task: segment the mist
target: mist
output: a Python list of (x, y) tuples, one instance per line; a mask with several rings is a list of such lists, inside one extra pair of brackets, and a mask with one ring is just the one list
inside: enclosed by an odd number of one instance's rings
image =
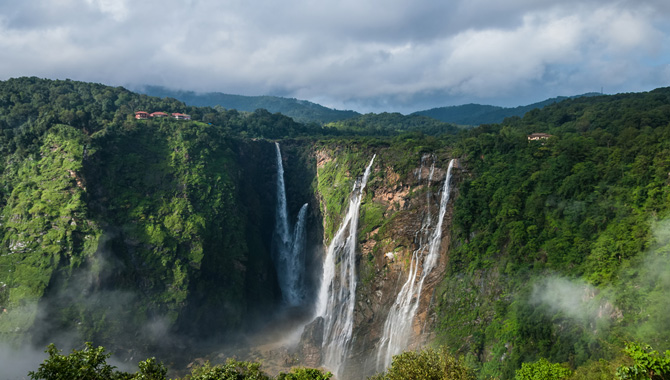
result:
[(95, 346), (102, 345), (112, 356), (106, 361), (121, 371), (134, 372), (138, 370), (137, 363), (151, 356), (159, 356), (156, 347), (174, 347), (177, 340), (170, 330), (170, 324), (163, 315), (155, 315), (143, 320), (137, 320), (134, 309), (142, 298), (138, 292), (116, 284), (116, 274), (126, 268), (106, 247), (108, 242), (116, 236), (111, 232), (100, 238), (98, 251), (68, 275), (54, 274), (49, 287), (41, 299), (13, 309), (0, 317), (26, 320), (14, 332), (19, 334), (15, 338), (8, 334), (10, 343), (0, 344), (1, 379), (25, 379), (29, 371), (36, 371), (47, 356), (45, 352), (48, 345), (54, 343), (64, 356), (73, 351), (85, 348), (84, 342), (90, 341)]
[(42, 350), (27, 346), (19, 347), (13, 347), (6, 343), (0, 343), (0, 367), (2, 370), (2, 379), (10, 380), (29, 379), (28, 374), (31, 371), (36, 371), (41, 363), (47, 358), (47, 354)]
[(624, 339), (637, 340), (650, 344), (656, 349), (663, 350), (670, 348), (670, 340), (659, 332), (670, 332), (670, 219), (657, 221), (651, 221), (652, 239), (649, 250), (623, 264), (612, 282), (604, 286), (595, 286), (583, 279), (552, 275), (538, 280), (534, 283), (529, 301), (531, 305), (542, 306), (549, 316), (569, 319), (595, 334), (611, 328), (619, 328)]
[(531, 299), (531, 303), (545, 305), (551, 314), (557, 314), (574, 320), (597, 333), (597, 327), (606, 328), (612, 320), (616, 320), (620, 312), (613, 305), (604, 292), (580, 279), (570, 279), (556, 276), (552, 276), (538, 281), (533, 288)]

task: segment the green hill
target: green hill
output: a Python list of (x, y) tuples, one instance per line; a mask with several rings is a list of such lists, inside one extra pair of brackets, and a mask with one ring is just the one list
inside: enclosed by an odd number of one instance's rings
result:
[(489, 105), (471, 104), (435, 108), (427, 110), (415, 112), (414, 114), (428, 116), (444, 122), (452, 123), (460, 125), (475, 125), (501, 123), (505, 118), (514, 116), (521, 117), (529, 111), (533, 109), (540, 109), (546, 106), (571, 98), (589, 96), (598, 96), (598, 93), (589, 93), (587, 94), (571, 97), (556, 97), (528, 105), (515, 107), (502, 107)]
[[(361, 214), (355, 239), (357, 285), (352, 362), (363, 371), (379, 342), (379, 331), (363, 331), (366, 326), (381, 326), (410, 267), (425, 207), (440, 192), (445, 165), (456, 157), (450, 204), (445, 217), (439, 273), (433, 271), (420, 309), (422, 337), (443, 345), (481, 378), (513, 379), (526, 362), (567, 367), (563, 379), (615, 378), (615, 367), (632, 364), (623, 351), (627, 341), (642, 341), (661, 351), (670, 348), (670, 87), (643, 93), (571, 98), (502, 121), (464, 130), (422, 115), (370, 114), (325, 125), (303, 124), (283, 115), (262, 110), (250, 112), (187, 105), (172, 98), (157, 98), (99, 84), (17, 77), (0, 84), (0, 342), (44, 344), (82, 339), (105, 345), (129, 358), (145, 353), (166, 352), (187, 357), (187, 363), (214, 350), (205, 341), (238, 343), (239, 335), (264, 325), (282, 307), (272, 252), (278, 173), (275, 140), (282, 146), (288, 214), (294, 217), (305, 202), (309, 204), (306, 245), (314, 248), (311, 266), (321, 262), (324, 240), (331, 239), (346, 210), (355, 182), (375, 154), (374, 168), (362, 196)], [(137, 110), (189, 113), (193, 121), (162, 118), (135, 120)], [(282, 361), (292, 366), (301, 355), (286, 351)], [(546, 138), (530, 142), (529, 134), (546, 132)], [(249, 349), (248, 355), (258, 358), (259, 352)]]
[(342, 120), (357, 116), (358, 112), (331, 109), (309, 101), (272, 96), (247, 96), (226, 94), (219, 92), (199, 93), (188, 91), (171, 90), (164, 87), (152, 86), (147, 86), (138, 90), (150, 96), (176, 98), (191, 106), (210, 107), (220, 106), (226, 109), (232, 109), (251, 112), (261, 108), (273, 113), (281, 113), (299, 122), (306, 123), (314, 122), (320, 124)]
[(403, 115), (399, 113), (385, 113), (375, 114), (371, 113), (336, 122), (326, 124), (326, 127), (334, 129), (343, 135), (352, 134), (370, 136), (388, 136), (400, 133), (409, 132), (421, 132), (429, 135), (456, 134), (460, 129), (456, 126), (452, 124), (443, 122), (426, 116), (418, 115)]

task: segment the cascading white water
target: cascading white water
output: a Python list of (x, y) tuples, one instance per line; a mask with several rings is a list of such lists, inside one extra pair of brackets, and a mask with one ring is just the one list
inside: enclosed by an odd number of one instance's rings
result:
[(280, 243), (286, 246), (290, 244), (287, 210), (283, 163), (279, 143), (275, 142), (277, 166), (277, 195), (276, 218), (276, 225), (275, 229), (279, 238), (281, 239)]
[(288, 292), (286, 297), (288, 304), (294, 306), (304, 304), (306, 295), (305, 282), (305, 252), (304, 248), (305, 244), (305, 224), (308, 204), (304, 203), (299, 212), (298, 217), (293, 233), (291, 242), (290, 253), (288, 260), (287, 271)]
[(278, 279), (284, 302), (290, 306), (301, 305), (305, 299), (305, 285), (304, 280), (305, 274), (304, 251), (305, 219), (306, 219), (307, 203), (302, 206), (298, 215), (298, 219), (294, 228), (293, 235), (290, 234), (288, 219), (283, 163), (279, 144), (275, 142), (277, 165), (277, 197), (275, 234), (274, 241), (275, 247), (274, 258)]
[[(392, 357), (402, 352), (407, 347), (412, 336), (412, 324), (417, 311), (424, 282), (426, 278), (434, 268), (439, 257), (443, 221), (449, 199), (451, 174), (455, 160), (453, 158), (449, 164), (441, 195), (439, 213), (436, 224), (433, 229), (429, 203), (427, 207), (427, 213), (420, 230), (417, 234), (419, 239), (419, 248), (413, 252), (408, 277), (389, 312), (385, 324), (377, 355), (377, 371), (382, 371), (390, 365)], [(428, 185), (432, 180), (434, 166), (432, 166), (429, 174)], [(419, 270), (421, 270), (421, 275), (417, 281)], [(427, 194), (428, 200), (430, 200), (430, 194)]]
[(324, 329), (322, 357), (323, 364), (339, 377), (349, 349), (353, 330), (353, 322), (356, 286), (355, 257), (359, 211), (364, 189), (367, 183), (376, 154), (366, 168), (363, 177), (354, 184), (350, 198), (347, 213), (328, 248), (324, 261), (322, 282), (317, 301), (316, 315), (324, 318)]

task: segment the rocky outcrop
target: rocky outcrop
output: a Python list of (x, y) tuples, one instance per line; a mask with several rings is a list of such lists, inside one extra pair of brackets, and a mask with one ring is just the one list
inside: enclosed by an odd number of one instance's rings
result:
[[(357, 265), (358, 281), (354, 314), (354, 335), (342, 378), (363, 378), (377, 371), (376, 355), (387, 315), (406, 279), (412, 254), (418, 247), (417, 233), (422, 228), (422, 220), (428, 211), (437, 218), (439, 206), (439, 191), (446, 175), (446, 163), (443, 170), (438, 163), (432, 173), (432, 181), (427, 180), (430, 174), (430, 165), (435, 158), (431, 156), (417, 157), (417, 167), (409, 173), (401, 174), (386, 160), (383, 152), (378, 154), (380, 164), (376, 166), (368, 184), (366, 199), (362, 206), (359, 226), (358, 259)], [(445, 218), (439, 263), (425, 281), (418, 311), (413, 323), (414, 337), (408, 348), (421, 346), (433, 337), (431, 333), (435, 315), (431, 308), (435, 287), (444, 274), (447, 261), (447, 248), (449, 244), (449, 228), (451, 217), (450, 210)], [(301, 345), (305, 356), (305, 365), (316, 365), (319, 354), (314, 349), (315, 340), (313, 335), (319, 324), (316, 320), (305, 329)], [(336, 167), (342, 177), (349, 177), (349, 168), (346, 162), (339, 161), (338, 155), (328, 152), (318, 152), (316, 156), (319, 167)]]
[(324, 320), (322, 317), (318, 317), (306, 326), (303, 333), (302, 332), (299, 348), (302, 360), (302, 364), (308, 367), (320, 367), (322, 358), (321, 352), (324, 330)]

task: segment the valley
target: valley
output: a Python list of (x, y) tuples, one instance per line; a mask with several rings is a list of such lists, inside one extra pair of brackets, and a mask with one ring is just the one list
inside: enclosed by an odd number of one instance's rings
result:
[[(668, 301), (668, 212), (670, 208), (670, 90), (663, 88), (651, 92), (567, 99), (501, 123), (466, 129), (413, 116), (367, 115), (354, 123), (329, 126), (301, 124), (285, 116), (261, 110), (247, 113), (186, 105), (174, 99), (149, 97), (118, 88), (81, 82), (21, 78), (0, 82), (0, 222), (0, 340), (10, 347), (44, 349), (50, 342), (67, 351), (89, 341), (107, 347), (120, 362), (133, 363), (155, 355), (177, 376), (184, 376), (194, 363), (224, 363), (228, 357), (261, 362), (272, 376), (296, 366), (324, 368), (340, 379), (364, 379), (388, 368), (396, 354), (441, 345), (480, 378), (512, 379), (523, 364), (545, 359), (569, 370), (573, 379), (587, 379), (585, 373), (613, 373), (631, 361), (623, 351), (627, 341), (645, 342), (660, 351), (670, 348)], [(142, 109), (187, 113), (193, 120), (134, 119), (134, 111)], [(548, 138), (530, 141), (529, 134), (544, 132)]]

